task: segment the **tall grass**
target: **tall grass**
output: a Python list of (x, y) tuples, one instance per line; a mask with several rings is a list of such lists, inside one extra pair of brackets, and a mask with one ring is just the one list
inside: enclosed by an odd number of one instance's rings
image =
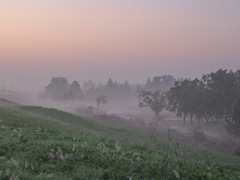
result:
[[(62, 122), (73, 121), (80, 122), (89, 120), (75, 115), (64, 114), (64, 112), (50, 109), (34, 108), (32, 109), (39, 112), (42, 116), (36, 116), (22, 111), (0, 108), (0, 179), (130, 179), (228, 179), (239, 179), (239, 175), (231, 170), (224, 167), (210, 160), (209, 155), (203, 151), (197, 156), (186, 158), (186, 154), (189, 154), (189, 150), (184, 148), (181, 144), (173, 141), (170, 129), (169, 131), (167, 143), (162, 143), (162, 141), (153, 136), (154, 141), (152, 143), (153, 148), (131, 143), (120, 139), (115, 139), (105, 135), (88, 131), (86, 129), (90, 128), (87, 123), (83, 123), (81, 129), (67, 123), (62, 124), (51, 120), (59, 118)], [(93, 126), (102, 127), (91, 122)], [(44, 118), (43, 115), (48, 116), (52, 117)], [(129, 131), (123, 131), (125, 134)]]

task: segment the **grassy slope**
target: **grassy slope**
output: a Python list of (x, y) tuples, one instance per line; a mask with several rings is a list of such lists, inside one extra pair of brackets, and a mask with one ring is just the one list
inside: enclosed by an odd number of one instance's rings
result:
[[(85, 179), (89, 178), (110, 179), (127, 179), (131, 177), (134, 179), (175, 179), (178, 175), (183, 179), (206, 179), (210, 178), (215, 179), (239, 179), (235, 173), (231, 172), (225, 168), (233, 169), (235, 171), (240, 171), (239, 162), (239, 158), (228, 156), (221, 154), (216, 154), (214, 159), (211, 153), (196, 149), (185, 148), (169, 139), (168, 143), (157, 142), (153, 143), (154, 150), (150, 147), (138, 142), (145, 136), (140, 132), (132, 131), (128, 129), (108, 127), (97, 123), (93, 120), (57, 110), (38, 107), (20, 106), (4, 100), (0, 100), (0, 119), (3, 119), (0, 123), (0, 174), (2, 172), (0, 179), (9, 179), (14, 172), (21, 179)], [(5, 175), (8, 168), (10, 169), (9, 175)], [(217, 162), (223, 161), (221, 165)], [(120, 151), (117, 146), (121, 146)]]

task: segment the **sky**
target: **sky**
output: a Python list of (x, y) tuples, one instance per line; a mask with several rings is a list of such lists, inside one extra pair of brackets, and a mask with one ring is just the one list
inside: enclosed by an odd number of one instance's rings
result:
[(103, 0), (99, 1), (93, 0), (50, 0), (46, 1), (40, 0), (0, 0), (0, 87), (4, 86), (9, 89), (43, 89), (50, 81), (53, 76), (60, 76), (67, 77), (69, 81), (77, 80), (81, 83), (90, 79), (96, 82), (106, 82), (110, 77), (120, 82), (127, 80), (131, 83), (144, 83), (148, 77), (170, 74), (176, 77), (188, 78), (201, 77), (201, 75), (215, 71), (220, 68), (233, 70), (240, 69), (240, 0), (203, 0), (199, 1), (187, 0)]

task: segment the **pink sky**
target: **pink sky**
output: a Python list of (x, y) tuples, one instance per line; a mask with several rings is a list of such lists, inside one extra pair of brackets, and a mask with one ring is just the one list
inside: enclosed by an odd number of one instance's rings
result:
[(235, 0), (218, 0), (193, 2), (189, 0), (175, 1), (151, 0), (147, 1), (139, 0), (118, 0), (114, 1), (106, 0), (101, 1), (53, 0), (44, 1), (40, 0), (8, 0), (0, 2), (0, 84), (14, 84), (18, 87), (21, 81), (32, 87), (43, 86), (54, 76), (65, 76), (72, 80), (76, 79), (81, 82), (90, 79), (104, 82), (110, 77), (119, 81), (127, 79), (131, 82), (144, 82), (148, 76), (152, 77), (156, 75), (171, 74), (177, 77), (194, 77), (220, 68), (236, 70), (240, 68), (240, 2)]

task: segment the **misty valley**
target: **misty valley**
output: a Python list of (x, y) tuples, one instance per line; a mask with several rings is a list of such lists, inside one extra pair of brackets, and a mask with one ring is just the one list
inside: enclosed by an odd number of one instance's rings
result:
[(190, 1), (148, 0), (104, 0), (98, 1), (84, 0), (0, 0), (0, 180), (172, 180), (176, 179), (187, 180), (240, 180), (240, 18), (240, 0)]
[(76, 80), (69, 84), (67, 77), (53, 77), (43, 90), (42, 88), (37, 92), (28, 91), (22, 92), (4, 89), (0, 89), (0, 179), (126, 179), (130, 180), (135, 179), (240, 179), (240, 70), (235, 71), (219, 69), (218, 71), (205, 74), (200, 78), (191, 79), (175, 78), (171, 75), (156, 76), (152, 78), (147, 78), (146, 84), (130, 84), (127, 80), (123, 83), (118, 83), (110, 78), (106, 83), (96, 83), (90, 80), (81, 84)]

